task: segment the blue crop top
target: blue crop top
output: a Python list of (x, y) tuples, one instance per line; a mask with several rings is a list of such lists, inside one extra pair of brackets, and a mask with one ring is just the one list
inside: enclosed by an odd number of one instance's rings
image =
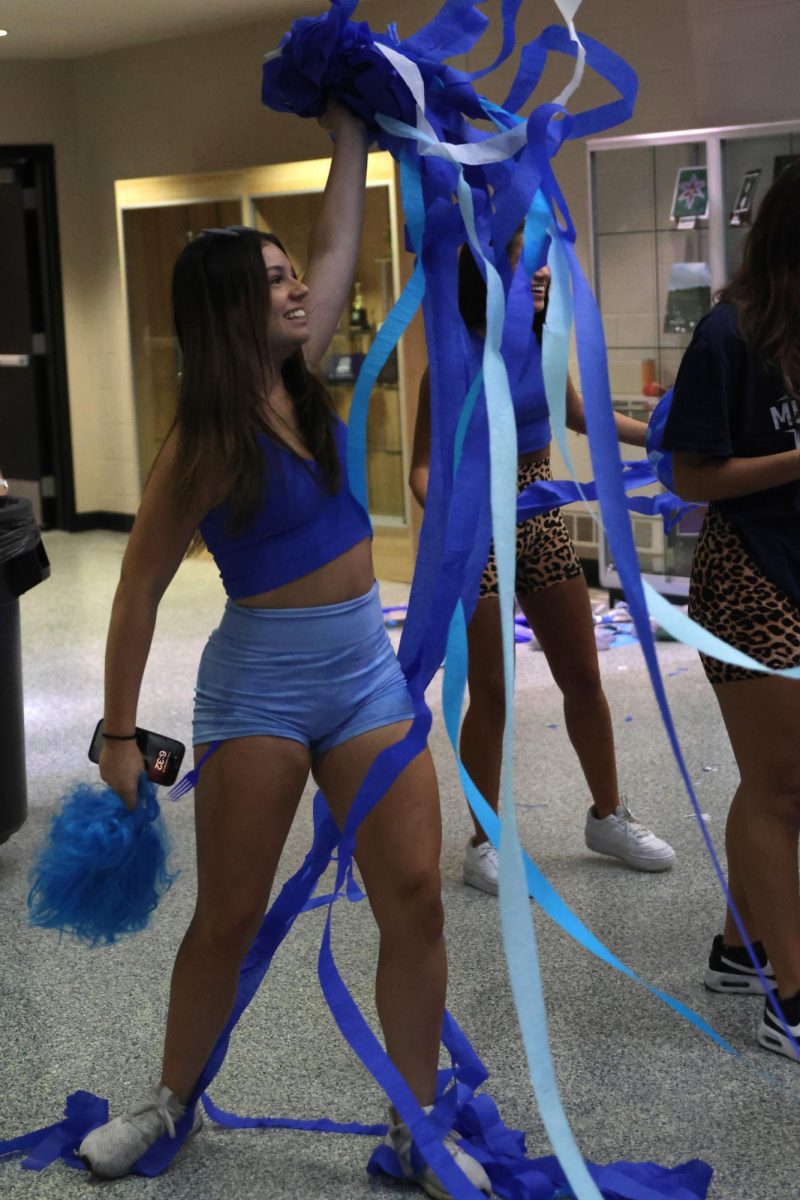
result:
[(236, 600), (271, 590), (305, 575), (335, 559), (372, 533), (368, 515), (351, 493), (346, 475), (346, 425), (336, 419), (335, 436), (341, 467), (341, 485), (334, 495), (328, 492), (316, 461), (303, 459), (261, 434), (257, 434), (269, 471), (265, 500), (257, 515), (244, 531), (233, 535), (227, 532), (230, 516), (229, 504), (225, 502), (212, 509), (200, 522), (200, 532), (217, 565), (227, 594)]
[[(532, 330), (523, 353), (519, 356), (504, 353), (517, 427), (518, 455), (528, 454), (545, 448), (550, 444), (552, 437), (542, 369), (542, 349)], [(470, 366), (472, 379), (481, 367), (484, 343), (482, 338), (471, 335)]]

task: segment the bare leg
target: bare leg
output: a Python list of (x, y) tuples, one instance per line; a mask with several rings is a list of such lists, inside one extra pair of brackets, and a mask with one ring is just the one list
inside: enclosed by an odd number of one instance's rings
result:
[[(744, 925), (751, 942), (760, 940), (760, 935), (757, 929), (742, 883), (741, 871), (738, 866), (739, 847), (746, 839), (746, 833), (740, 829), (740, 818), (746, 808), (746, 803), (740, 800), (741, 785), (735, 795), (727, 818), (725, 837), (728, 868), (728, 886), (740, 917)], [(743, 946), (743, 940), (732, 914), (728, 909), (723, 934), (723, 944), (730, 946)]]
[[(473, 782), (494, 811), (498, 812), (502, 758), (502, 746), (505, 711), (502, 644), (498, 597), (490, 595), (479, 599), (468, 627), (468, 671), (469, 703), (462, 725), (460, 737), (460, 756)], [(487, 841), (487, 836), (474, 815), (475, 845)]]
[(604, 818), (613, 813), (619, 802), (616, 762), (611, 716), (601, 682), (590, 600), (585, 578), (581, 575), (535, 593), (518, 597), (520, 605), (543, 650), (554, 678), (564, 697), (564, 714), (568, 734), (579, 759), (598, 817)]
[[(798, 838), (800, 834), (800, 745), (797, 734), (800, 717), (800, 687), (796, 681), (768, 677), (714, 686), (741, 776), (741, 783), (733, 803), (727, 829), (730, 887), (735, 901), (744, 896), (744, 918), (749, 934), (762, 940), (775, 973), (779, 994), (786, 999), (800, 991), (800, 889), (798, 885)], [(729, 912), (724, 936), (739, 941)]]
[[(240, 966), (263, 918), (277, 865), (309, 772), (309, 751), (298, 742), (272, 737), (236, 739), (223, 744), (203, 767), (196, 793), (198, 892), (195, 913), (177, 955), (173, 971), (163, 1061), (162, 1082), (184, 1102), (191, 1091), (232, 1009)], [(196, 747), (197, 759), (205, 747)]]
[[(376, 981), (376, 1004), (389, 1055), (422, 1105), (434, 1101), (447, 978), (439, 872), (441, 829), (438, 791), (430, 752), (426, 749), (408, 765), (394, 785), (367, 817), (358, 830), (355, 855), (380, 933), (380, 948)], [(314, 765), (314, 776), (326, 796), (337, 821), (342, 825), (359, 786), (378, 751), (400, 740), (410, 725), (406, 722), (367, 732), (327, 752)]]

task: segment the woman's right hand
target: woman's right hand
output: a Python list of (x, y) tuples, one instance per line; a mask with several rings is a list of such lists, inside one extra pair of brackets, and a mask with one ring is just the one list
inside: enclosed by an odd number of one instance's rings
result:
[(135, 740), (125, 741), (104, 741), (99, 760), (100, 775), (104, 782), (119, 795), (129, 810), (135, 810), (137, 803), (139, 776), (145, 768), (144, 759)]

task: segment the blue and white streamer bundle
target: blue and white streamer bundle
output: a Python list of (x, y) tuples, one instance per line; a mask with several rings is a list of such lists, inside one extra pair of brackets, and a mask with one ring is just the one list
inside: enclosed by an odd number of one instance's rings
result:
[(137, 807), (130, 811), (118, 795), (108, 787), (79, 783), (69, 792), (51, 821), (49, 834), (31, 871), (28, 902), (31, 922), (41, 927), (66, 932), (94, 946), (114, 943), (119, 937), (144, 930), (164, 891), (170, 887), (176, 876), (168, 870), (168, 843), (156, 796), (156, 785), (141, 774)]

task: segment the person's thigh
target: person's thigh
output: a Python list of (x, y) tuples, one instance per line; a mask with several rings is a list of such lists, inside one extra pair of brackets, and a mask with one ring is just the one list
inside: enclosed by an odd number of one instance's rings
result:
[[(198, 878), (197, 919), (248, 924), (265, 912), (275, 871), (309, 773), (311, 755), (302, 743), (288, 739), (265, 736), (226, 740), (205, 763), (201, 771), (195, 794)], [(206, 747), (197, 746), (194, 753), (198, 761)]]
[(745, 789), (759, 794), (796, 795), (800, 803), (800, 681), (771, 676), (713, 685)]
[[(420, 890), (438, 896), (441, 841), (441, 821), (437, 782), (430, 752), (426, 746), (403, 770), (392, 786), (366, 817), (358, 829), (355, 854), (377, 921), (392, 917), (390, 906)], [(411, 725), (407, 721), (369, 731), (329, 750), (313, 763), (313, 774), (325, 797), (338, 824), (342, 826), (360, 785), (378, 754), (401, 740)]]
[(544, 652), (556, 683), (564, 691), (572, 687), (596, 683), (599, 678), (599, 668), (589, 592), (584, 575), (580, 575), (533, 593), (518, 596), (519, 603)]

